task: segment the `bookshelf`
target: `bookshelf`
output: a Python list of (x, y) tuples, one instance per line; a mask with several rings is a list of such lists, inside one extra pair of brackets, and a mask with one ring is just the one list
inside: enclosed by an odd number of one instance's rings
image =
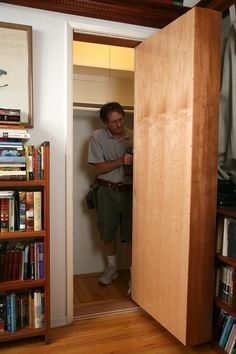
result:
[[(50, 200), (49, 196), (50, 190), (50, 146), (49, 142), (45, 142), (39, 147), (43, 147), (43, 153), (44, 175), (42, 180), (0, 180), (0, 191), (13, 191), (18, 195), (22, 192), (33, 192), (34, 197), (36, 192), (40, 192), (41, 200), (40, 204), (41, 216), (41, 229), (36, 231), (28, 231), (27, 228), (22, 232), (16, 226), (16, 231), (8, 231), (0, 233), (0, 244), (11, 245), (16, 248), (16, 244), (23, 245), (24, 249), (22, 257), (25, 257), (26, 244), (29, 248), (28, 260), (30, 269), (26, 268), (30, 271), (29, 276), (25, 277), (25, 270), (21, 270), (17, 271), (17, 279), (12, 279), (6, 271), (7, 276), (4, 277), (4, 270), (0, 271), (0, 306), (2, 301), (5, 313), (5, 322), (4, 331), (0, 328), (0, 342), (38, 336), (43, 336), (47, 344), (50, 340), (50, 210)], [(12, 305), (11, 299), (13, 302), (13, 308), (17, 313), (10, 314), (16, 323), (16, 327), (14, 330), (13, 325), (8, 325), (10, 320), (7, 317), (7, 307)], [(24, 258), (23, 259), (21, 268), (26, 266)], [(17, 214), (20, 214), (20, 206), (18, 205), (19, 210)], [(1, 307), (0, 309), (0, 322), (1, 320)], [(43, 245), (42, 250), (40, 250), (40, 245)], [(18, 265), (20, 267), (21, 261), (20, 259)], [(10, 297), (10, 305), (7, 304)], [(6, 249), (2, 254), (6, 254)], [(21, 272), (22, 277), (18, 276)], [(36, 213), (34, 209), (34, 218)], [(32, 253), (30, 248), (32, 246)]]
[[(234, 228), (229, 231), (228, 222), (234, 224), (234, 219), (236, 224), (236, 207), (221, 207), (217, 209), (216, 245), (216, 256), (215, 260), (216, 266), (216, 277), (215, 284), (216, 288), (215, 295), (215, 305), (214, 322), (213, 320), (214, 328), (213, 332), (214, 334), (214, 346), (217, 351), (224, 354), (229, 353), (236, 353), (236, 334), (233, 333), (233, 326), (236, 322), (236, 257), (230, 257), (230, 248), (232, 248), (232, 234), (234, 234)], [(228, 325), (227, 318), (229, 319), (229, 317), (233, 318), (233, 324), (232, 323)], [(229, 338), (231, 333), (231, 339)]]

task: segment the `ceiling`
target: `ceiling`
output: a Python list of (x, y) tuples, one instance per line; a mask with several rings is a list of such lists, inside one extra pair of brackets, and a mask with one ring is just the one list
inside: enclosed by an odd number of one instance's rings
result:
[[(101, 1), (95, 0), (38, 0), (34, 1), (30, 0), (6, 0), (0, 2), (11, 4), (46, 10), (76, 15), (102, 19), (151, 27), (158, 28), (162, 28), (186, 12), (191, 8), (173, 4), (165, 3), (164, 0), (105, 0)], [(236, 3), (236, 0), (201, 0), (196, 6), (210, 8), (220, 12), (225, 13), (231, 4)]]

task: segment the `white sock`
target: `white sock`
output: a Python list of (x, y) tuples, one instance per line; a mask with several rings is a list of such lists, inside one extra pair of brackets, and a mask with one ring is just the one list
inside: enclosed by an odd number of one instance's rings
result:
[(116, 270), (116, 255), (111, 255), (113, 256), (107, 256), (108, 258), (108, 264), (112, 265)]

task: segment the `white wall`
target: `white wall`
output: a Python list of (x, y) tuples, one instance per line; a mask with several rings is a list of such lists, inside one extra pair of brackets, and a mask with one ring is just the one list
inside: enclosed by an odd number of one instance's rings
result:
[[(96, 29), (105, 33), (112, 33), (113, 29), (119, 28), (126, 36), (137, 38), (137, 32), (140, 38), (146, 38), (157, 30), (149, 28), (116, 23), (94, 19), (50, 12), (37, 9), (33, 9), (0, 3), (0, 21), (29, 25), (33, 26), (33, 88), (34, 110), (34, 128), (31, 132), (31, 144), (37, 144), (48, 139), (51, 143), (51, 308), (52, 326), (66, 325), (68, 312), (67, 304), (73, 298), (67, 299), (67, 282), (66, 255), (68, 247), (66, 231), (66, 175), (72, 172), (66, 170), (66, 159), (72, 159), (70, 155), (66, 156), (67, 146), (67, 121), (72, 118), (72, 109), (68, 108), (67, 100), (70, 95), (67, 91), (71, 91), (71, 108), (72, 106), (72, 78), (68, 77), (68, 72), (72, 77), (72, 67), (70, 72), (67, 67), (67, 57), (71, 56), (72, 48), (72, 42), (67, 44), (68, 32), (68, 20), (72, 26), (92, 31)], [(71, 111), (71, 117), (66, 114)], [(72, 253), (69, 257), (73, 260)]]

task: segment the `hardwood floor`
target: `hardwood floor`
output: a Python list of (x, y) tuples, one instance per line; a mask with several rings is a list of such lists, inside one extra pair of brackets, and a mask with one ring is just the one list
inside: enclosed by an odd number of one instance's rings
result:
[(106, 286), (98, 283), (98, 279), (101, 273), (80, 275), (74, 275), (74, 318), (78, 319), (87, 318), (120, 312), (131, 311), (139, 309), (138, 305), (133, 302), (127, 295), (129, 275), (129, 271), (123, 270), (119, 272), (119, 277), (110, 284)]
[(135, 312), (97, 318), (86, 320), (76, 321), (70, 326), (51, 330), (51, 344), (45, 345), (41, 339), (37, 338), (14, 342), (1, 344), (0, 350), (1, 354), (75, 354), (131, 354), (135, 353), (150, 354), (213, 354), (217, 353), (208, 345), (204, 345), (193, 348), (185, 347), (179, 342), (154, 320), (142, 310)]

